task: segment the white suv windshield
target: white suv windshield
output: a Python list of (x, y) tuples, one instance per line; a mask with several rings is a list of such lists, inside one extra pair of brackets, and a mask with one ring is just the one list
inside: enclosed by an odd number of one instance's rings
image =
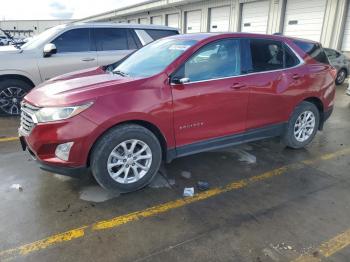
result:
[(133, 77), (148, 77), (159, 73), (162, 71), (171, 63), (189, 48), (194, 45), (197, 41), (193, 40), (173, 39), (172, 38), (168, 39), (164, 38), (154, 42), (147, 45), (136, 52), (129, 57), (116, 68), (114, 69), (113, 73), (118, 73), (122, 75), (127, 75)]
[(42, 45), (47, 43), (47, 41), (57, 34), (60, 30), (61, 32), (65, 25), (59, 25), (46, 30), (38, 35), (36, 36), (35, 36), (22, 46), (21, 45), (21, 49), (25, 50), (28, 49), (33, 49), (38, 47)]

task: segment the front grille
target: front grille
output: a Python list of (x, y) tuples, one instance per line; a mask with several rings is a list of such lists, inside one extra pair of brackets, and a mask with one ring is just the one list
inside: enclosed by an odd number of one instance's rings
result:
[(35, 117), (34, 116), (35, 112), (39, 110), (39, 108), (32, 105), (26, 102), (22, 102), (21, 107), (21, 115), (20, 128), (20, 132), (24, 134), (25, 135), (29, 135), (35, 125), (35, 120), (34, 122)]

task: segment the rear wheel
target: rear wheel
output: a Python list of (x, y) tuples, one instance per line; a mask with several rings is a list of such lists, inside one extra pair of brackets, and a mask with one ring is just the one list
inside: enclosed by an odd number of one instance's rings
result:
[(313, 139), (317, 132), (319, 125), (320, 118), (320, 114), (318, 108), (312, 103), (305, 101), (298, 105), (295, 109), (288, 123), (287, 129), (283, 139), (285, 144), (290, 147), (297, 149), (302, 148), (309, 144)]
[(161, 163), (161, 147), (159, 141), (151, 131), (139, 125), (130, 124), (116, 127), (106, 133), (95, 145), (91, 158), (91, 164), (92, 172), (97, 181), (103, 188), (111, 190), (118, 190), (122, 192), (130, 192), (141, 188), (149, 184), (158, 171)]
[(25, 95), (29, 92), (32, 87), (29, 83), (19, 79), (7, 79), (3, 80), (0, 80), (0, 115), (12, 116), (16, 116), (20, 114), (20, 103)]
[(335, 81), (337, 85), (339, 85), (343, 84), (347, 76), (347, 73), (345, 69), (341, 69), (337, 74), (336, 81)]

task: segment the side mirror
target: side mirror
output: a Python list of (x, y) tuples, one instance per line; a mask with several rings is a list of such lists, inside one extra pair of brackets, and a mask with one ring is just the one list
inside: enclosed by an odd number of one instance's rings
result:
[(50, 57), (52, 55), (57, 53), (57, 49), (55, 45), (56, 44), (50, 43), (49, 43), (44, 46), (43, 55), (45, 57)]
[(171, 83), (174, 84), (182, 84), (189, 83), (190, 81), (190, 79), (188, 78), (179, 78), (181, 79), (174, 77), (176, 78), (173, 78)]

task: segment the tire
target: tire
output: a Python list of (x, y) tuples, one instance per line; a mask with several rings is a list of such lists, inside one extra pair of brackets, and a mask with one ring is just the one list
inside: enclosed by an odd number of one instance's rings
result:
[(347, 71), (345, 69), (341, 69), (337, 74), (336, 80), (335, 81), (336, 85), (340, 85), (344, 83), (344, 82), (347, 77)]
[[(295, 109), (288, 123), (286, 132), (283, 138), (283, 142), (290, 148), (299, 149), (304, 147), (312, 141), (316, 134), (319, 126), (320, 120), (320, 113), (318, 109), (314, 104), (309, 102), (304, 101), (298, 105)], [(305, 119), (309, 124), (303, 124), (303, 119)], [(311, 125), (313, 125), (312, 132), (311, 129)], [(302, 131), (306, 129), (305, 133)], [(311, 119), (315, 119), (312, 121)]]
[(18, 79), (5, 79), (0, 81), (0, 116), (16, 116), (20, 114), (20, 103), (23, 98), (32, 88), (30, 84), (22, 80)]
[[(148, 185), (159, 170), (162, 159), (162, 151), (159, 141), (153, 133), (147, 129), (141, 126), (133, 124), (125, 124), (114, 128), (110, 130), (97, 141), (92, 152), (90, 162), (93, 175), (99, 184), (104, 188), (108, 190), (117, 190), (123, 193), (135, 191)], [(125, 154), (124, 144), (128, 150), (132, 149), (132, 143), (136, 143), (134, 150)], [(147, 170), (139, 168), (139, 165), (149, 168)], [(148, 148), (138, 155), (142, 148)], [(139, 178), (135, 174), (135, 168), (139, 175)], [(114, 167), (110, 168), (106, 167), (109, 164)], [(139, 160), (135, 160), (135, 158), (146, 158)], [(125, 174), (128, 174), (126, 182), (125, 180)], [(149, 155), (151, 155), (151, 159), (147, 158)]]

